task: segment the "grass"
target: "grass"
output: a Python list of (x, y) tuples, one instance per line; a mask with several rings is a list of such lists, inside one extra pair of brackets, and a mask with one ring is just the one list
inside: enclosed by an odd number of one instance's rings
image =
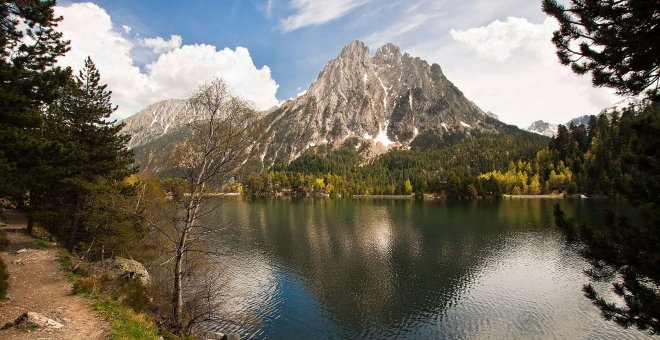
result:
[(65, 271), (67, 280), (74, 283), (74, 290), (76, 294), (91, 299), (91, 306), (94, 310), (99, 312), (103, 318), (109, 322), (111, 326), (110, 339), (158, 339), (160, 335), (157, 326), (146, 315), (137, 313), (132, 310), (128, 307), (122, 305), (108, 294), (97, 291), (97, 289), (88, 287), (94, 284), (95, 279), (91, 277), (87, 277), (71, 272), (73, 266), (71, 256), (63, 250), (57, 256), (57, 260), (61, 268)]
[(51, 242), (40, 238), (35, 238), (34, 240), (36, 244), (42, 248), (50, 248), (55, 246), (56, 244), (55, 242)]
[(91, 305), (93, 309), (101, 313), (104, 318), (109, 321), (112, 327), (112, 332), (110, 336), (113, 339), (155, 339), (159, 338), (159, 331), (155, 324), (143, 314), (137, 314), (128, 308), (123, 306), (116, 301), (107, 296), (96, 295)]
[(73, 267), (71, 260), (71, 256), (64, 251), (60, 251), (57, 255), (56, 259), (60, 266), (65, 272), (65, 277), (69, 282), (73, 282), (83, 277), (82, 276), (71, 271)]

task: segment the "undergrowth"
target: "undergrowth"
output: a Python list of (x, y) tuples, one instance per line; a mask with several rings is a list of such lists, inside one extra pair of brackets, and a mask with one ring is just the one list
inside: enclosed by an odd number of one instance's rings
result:
[[(104, 279), (92, 276), (84, 276), (73, 272), (73, 264), (71, 255), (63, 251), (58, 254), (57, 261), (65, 272), (67, 281), (73, 282), (73, 292), (77, 295), (92, 299), (91, 307), (100, 313), (102, 317), (110, 323), (111, 327), (110, 339), (158, 339), (161, 333), (155, 323), (151, 320), (145, 314), (136, 312), (131, 308), (120, 303), (110, 292), (108, 285), (112, 284), (119, 286), (119, 283), (110, 283)], [(135, 298), (136, 293), (129, 294), (130, 302)], [(122, 286), (125, 287), (130, 285), (128, 283)]]

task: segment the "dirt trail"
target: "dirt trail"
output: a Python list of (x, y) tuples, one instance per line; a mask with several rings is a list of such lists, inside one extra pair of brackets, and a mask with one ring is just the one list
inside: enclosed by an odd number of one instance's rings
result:
[[(33, 311), (63, 323), (64, 327), (57, 329), (44, 328), (28, 331), (14, 329), (0, 330), (0, 339), (64, 339), (68, 340), (79, 339), (106, 339), (109, 327), (89, 305), (90, 301), (81, 297), (72, 295), (71, 285), (66, 279), (56, 260), (59, 248), (44, 248), (39, 245), (22, 230), (15, 229), (25, 227), (25, 220), (23, 216), (11, 211), (6, 211), (3, 216), (8, 225), (8, 230), (7, 234), (10, 244), (6, 250), (0, 254), (8, 268), (10, 276), (9, 282), (8, 299), (0, 302), (0, 326), (12, 321), (24, 312)], [(27, 249), (22, 254), (16, 254), (19, 249)]]

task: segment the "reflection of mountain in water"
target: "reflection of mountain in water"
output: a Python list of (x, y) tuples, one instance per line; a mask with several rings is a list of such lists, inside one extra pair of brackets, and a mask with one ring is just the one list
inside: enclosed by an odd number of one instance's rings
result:
[[(243, 280), (235, 292), (253, 303), (243, 307), (260, 316), (258, 324), (240, 325), (232, 330), (242, 330), (245, 335), (281, 337), (293, 334), (326, 337), (404, 337), (503, 336), (508, 331), (521, 337), (531, 331), (541, 334), (560, 324), (570, 331), (582, 327), (560, 315), (566, 311), (545, 308), (544, 302), (554, 300), (574, 300), (582, 295), (578, 287), (568, 295), (553, 291), (556, 287), (552, 280), (563, 280), (562, 276), (580, 278), (581, 268), (570, 258), (570, 253), (546, 227), (552, 223), (552, 201), (526, 200), (514, 202), (438, 202), (424, 203), (405, 201), (273, 201), (252, 203), (228, 202), (214, 219), (220, 224), (224, 221), (240, 221), (221, 243), (233, 243), (228, 266), (234, 268), (235, 280)], [(572, 204), (562, 201), (570, 215), (585, 208), (579, 203)], [(540, 262), (549, 269), (539, 273), (527, 271)], [(493, 318), (502, 318), (498, 326), (483, 322)], [(501, 285), (495, 292), (480, 284)], [(518, 263), (514, 268), (502, 269), (503, 263)], [(560, 296), (547, 296), (546, 291)], [(527, 292), (535, 289), (536, 295)], [(595, 310), (595, 320), (600, 320)]]

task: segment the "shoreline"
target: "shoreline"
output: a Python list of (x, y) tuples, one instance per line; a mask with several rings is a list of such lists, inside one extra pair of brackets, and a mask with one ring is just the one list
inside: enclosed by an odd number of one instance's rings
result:
[(416, 195), (412, 194), (410, 195), (352, 195), (352, 198), (357, 199), (399, 199), (397, 200), (406, 199), (414, 199)]
[(571, 198), (571, 196), (564, 194), (551, 194), (529, 195), (521, 195), (503, 194), (502, 197), (504, 199), (560, 199)]

